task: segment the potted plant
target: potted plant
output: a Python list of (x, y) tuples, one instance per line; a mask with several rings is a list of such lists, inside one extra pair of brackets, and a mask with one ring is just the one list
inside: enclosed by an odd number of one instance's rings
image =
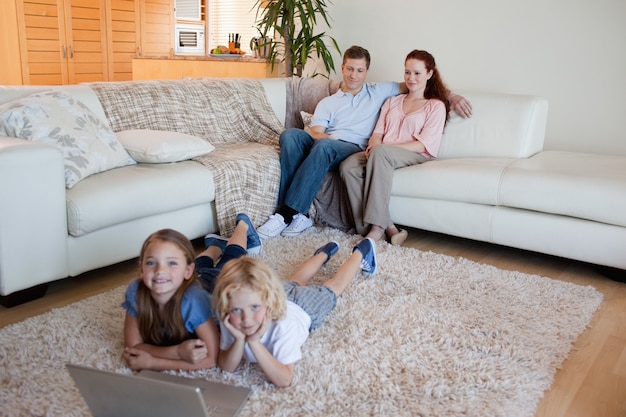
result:
[(315, 33), (318, 16), (322, 18), (325, 24), (330, 28), (329, 17), (327, 10), (330, 0), (258, 0), (255, 5), (257, 9), (257, 24), (262, 38), (267, 39), (276, 33), (279, 39), (270, 42), (268, 58), (272, 64), (272, 69), (277, 62), (285, 62), (285, 75), (289, 77), (295, 75), (301, 77), (307, 60), (315, 55), (320, 59), (328, 73), (335, 70), (332, 54), (324, 41), (328, 38), (339, 54), (341, 52), (335, 39), (324, 32)]
[(255, 57), (260, 58), (270, 58), (271, 45), (273, 41), (270, 37), (264, 34), (258, 26), (257, 30), (260, 36), (254, 37), (250, 40), (250, 49), (255, 52)]

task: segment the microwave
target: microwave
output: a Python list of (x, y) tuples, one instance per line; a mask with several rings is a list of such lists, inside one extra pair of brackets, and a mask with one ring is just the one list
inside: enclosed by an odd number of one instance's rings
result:
[(205, 29), (204, 25), (190, 24), (175, 24), (175, 53), (180, 54), (205, 54)]

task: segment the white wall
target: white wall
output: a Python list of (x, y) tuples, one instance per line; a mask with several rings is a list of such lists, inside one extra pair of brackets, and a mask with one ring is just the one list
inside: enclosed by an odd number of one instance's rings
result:
[[(342, 50), (354, 44), (367, 48), (373, 57), (368, 80), (375, 81), (402, 80), (404, 58), (411, 49), (426, 49), (434, 55), (444, 79), (452, 90), (481, 90), (539, 95), (548, 98), (550, 106), (545, 148), (626, 154), (626, 53), (626, 0), (524, 0), (332, 0), (329, 10), (332, 19), (330, 33), (338, 42)], [(341, 58), (336, 56), (337, 74), (330, 76), (338, 79)]]

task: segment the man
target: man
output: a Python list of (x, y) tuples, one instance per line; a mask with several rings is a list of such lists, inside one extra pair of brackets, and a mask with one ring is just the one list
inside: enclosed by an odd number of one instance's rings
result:
[[(341, 162), (349, 156), (366, 148), (368, 139), (371, 135), (382, 105), (386, 99), (401, 92), (401, 84), (394, 82), (367, 84), (366, 80), (370, 64), (370, 53), (360, 46), (352, 46), (345, 51), (341, 68), (343, 81), (340, 89), (333, 95), (325, 98), (318, 103), (311, 124), (310, 133), (294, 128), (284, 131), (279, 138), (281, 174), (278, 202), (278, 211), (256, 230), (262, 238), (267, 239), (280, 235), (285, 236), (297, 236), (312, 226), (313, 222), (307, 215), (311, 204), (322, 184), (327, 172), (338, 169)], [(469, 117), (471, 113), (471, 105), (462, 97), (451, 93), (449, 98), (453, 109), (463, 117)]]

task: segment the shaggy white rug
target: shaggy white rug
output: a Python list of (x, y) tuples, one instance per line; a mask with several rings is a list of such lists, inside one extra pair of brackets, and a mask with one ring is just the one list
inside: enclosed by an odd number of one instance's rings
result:
[[(602, 301), (602, 295), (594, 289), (532, 275), (502, 270), (461, 259), (380, 243), (378, 247), (379, 272), (372, 278), (357, 276), (326, 323), (311, 334), (304, 347), (304, 359), (297, 364), (294, 385), (285, 389), (278, 389), (266, 382), (256, 365), (244, 365), (231, 375), (215, 369), (181, 375), (252, 387), (253, 392), (241, 416), (485, 416), (532, 417), (544, 391), (550, 387), (554, 374)], [(0, 414), (8, 416), (88, 416), (89, 412), (63, 365), (69, 362), (130, 374), (121, 356), (123, 345), (123, 309), (119, 307), (125, 288), (120, 288), (0, 329), (0, 369), (1, 373)], [(266, 242), (261, 257), (286, 277), (319, 246), (330, 240), (340, 242), (341, 249), (319, 274), (320, 280), (330, 277), (347, 257), (359, 238), (330, 229), (315, 228), (298, 238), (277, 238)]]

